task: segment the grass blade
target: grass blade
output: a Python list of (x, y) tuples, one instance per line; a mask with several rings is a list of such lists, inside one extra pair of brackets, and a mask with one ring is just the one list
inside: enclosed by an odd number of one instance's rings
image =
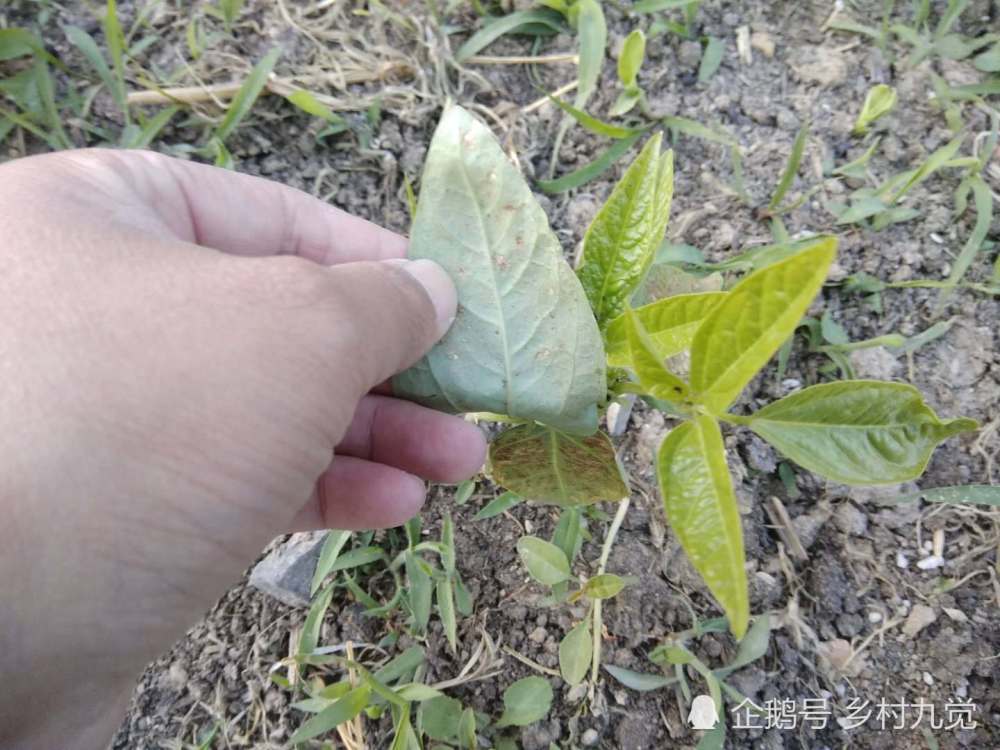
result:
[(773, 212), (778, 208), (791, 187), (798, 172), (809, 132), (809, 122), (807, 121), (801, 127), (796, 137), (787, 163), (777, 188), (768, 206), (768, 210)]
[(639, 133), (617, 141), (599, 157), (589, 164), (571, 173), (556, 179), (539, 181), (537, 186), (546, 193), (557, 193), (572, 189), (584, 184), (600, 175), (626, 154), (643, 133)]
[(137, 136), (124, 147), (128, 148), (143, 149), (148, 148), (177, 112), (181, 109), (175, 105), (162, 110), (143, 124)]
[(473, 521), (484, 520), (496, 516), (517, 504), (521, 502), (522, 498), (515, 493), (511, 492), (504, 492), (486, 505), (475, 514)]
[(650, 128), (629, 128), (613, 125), (596, 118), (558, 98), (550, 95), (549, 99), (558, 107), (568, 114), (587, 130), (595, 134), (614, 139), (620, 139), (643, 133)]
[(270, 75), (281, 53), (280, 48), (274, 48), (267, 53), (254, 67), (245, 81), (231, 102), (223, 119), (215, 131), (213, 137), (223, 144), (250, 111), (265, 86)]
[(539, 25), (550, 28), (553, 33), (559, 33), (567, 30), (562, 18), (559, 14), (547, 9), (535, 9), (511, 13), (488, 24), (470, 37), (459, 49), (455, 54), (456, 61), (460, 63), (477, 54), (498, 38), (509, 33), (515, 33), (524, 26)]
[(125, 66), (125, 37), (118, 18), (116, 0), (107, 0), (106, 13), (102, 20), (102, 25), (105, 37), (105, 41), (111, 58), (114, 72), (113, 83), (109, 90), (123, 115), (126, 125), (129, 123), (129, 113), (126, 101)]
[(975, 175), (970, 180), (977, 215), (973, 230), (959, 254), (954, 264), (947, 280), (948, 288), (942, 290), (939, 296), (936, 307), (939, 312), (945, 303), (964, 276), (975, 257), (982, 247), (991, 224), (993, 215), (993, 198), (989, 187), (980, 175)]
[(696, 121), (688, 118), (677, 116), (667, 116), (662, 119), (663, 125), (675, 133), (680, 133), (733, 147), (738, 145), (732, 137), (725, 133), (715, 130)]
[(1000, 507), (1000, 487), (989, 485), (972, 485), (968, 486), (957, 486), (937, 488), (922, 490), (902, 495), (889, 502), (897, 503), (914, 502), (922, 499), (933, 503), (962, 504), (966, 503), (988, 505)]
[(699, 67), (698, 76), (699, 83), (707, 83), (716, 73), (722, 62), (726, 46), (726, 43), (724, 39), (713, 37), (709, 37), (703, 53)]
[(327, 535), (319, 556), (311, 585), (311, 595), (315, 594), (328, 574), (332, 571), (343, 548), (349, 539), (352, 532), (343, 530), (331, 530)]
[(42, 59), (35, 59), (34, 68), (35, 81), (46, 120), (54, 139), (59, 143), (61, 149), (68, 149), (74, 147), (63, 128), (62, 120), (56, 104), (54, 85), (47, 63)]
[(638, 13), (651, 13), (659, 11), (686, 7), (699, 4), (700, 0), (641, 0), (632, 7), (633, 12)]
[(113, 98), (120, 110), (125, 111), (124, 93), (117, 83), (116, 79), (94, 39), (83, 29), (73, 26), (65, 26), (64, 31), (67, 38), (83, 55)]

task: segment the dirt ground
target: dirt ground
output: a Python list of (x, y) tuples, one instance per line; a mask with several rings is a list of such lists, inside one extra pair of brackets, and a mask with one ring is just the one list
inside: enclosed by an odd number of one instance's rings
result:
[[(1000, 748), (1000, 512), (979, 507), (886, 503), (906, 488), (861, 489), (832, 485), (800, 469), (792, 489), (777, 476), (780, 456), (745, 429), (726, 433), (748, 549), (752, 613), (771, 612), (776, 627), (766, 656), (733, 676), (731, 683), (760, 706), (773, 699), (827, 698), (833, 713), (826, 728), (729, 729), (727, 748)], [(746, 186), (754, 204), (767, 204), (801, 123), (813, 123), (794, 194), (819, 184), (819, 191), (785, 219), (790, 232), (835, 232), (841, 238), (835, 281), (861, 271), (887, 281), (943, 278), (970, 231), (974, 216), (953, 217), (952, 193), (958, 180), (946, 171), (915, 189), (910, 201), (921, 217), (879, 232), (837, 226), (825, 203), (842, 197), (849, 187), (823, 174), (862, 153), (849, 131), (866, 92), (875, 82), (894, 85), (901, 96), (870, 169), (881, 178), (911, 167), (953, 137), (928, 98), (931, 71), (956, 84), (978, 79), (968, 64), (932, 60), (911, 70), (889, 62), (876, 46), (854, 35), (822, 30), (831, 3), (746, 1), (702, 4), (697, 32), (728, 40), (721, 68), (705, 85), (697, 82), (698, 45), (666, 33), (650, 39), (640, 79), (652, 110), (718, 125), (736, 137), (743, 149)], [(339, 61), (399, 64), (397, 77), (333, 92), (370, 131), (370, 143), (348, 134), (316, 141), (317, 122), (272, 97), (263, 99), (229, 144), (238, 169), (308, 190), (348, 210), (405, 233), (409, 224), (403, 177), (416, 181), (437, 116), (447, 96), (479, 112), (513, 151), (527, 177), (546, 177), (558, 115), (549, 104), (524, 115), (521, 108), (574, 78), (570, 65), (453, 65), (443, 45), (455, 49), (466, 35), (442, 36), (423, 3), (386, 2), (392, 14), (354, 14), (341, 3), (253, 3), (234, 38), (221, 40), (195, 68), (217, 81), (237, 77), (274, 43), (286, 50), (276, 71), (287, 77)], [(303, 717), (289, 708), (290, 694), (268, 681), (268, 669), (287, 654), (305, 613), (285, 606), (240, 583), (179, 643), (144, 673), (114, 748), (184, 748), (206, 729), (219, 725), (212, 747), (282, 748)], [(451, 656), (436, 617), (426, 640), (430, 681), (457, 675), (484, 633), (547, 670), (558, 669), (558, 643), (583, 609), (545, 607), (517, 558), (514, 544), (525, 528), (547, 538), (557, 518), (554, 508), (525, 504), (483, 522), (471, 518), (496, 492), (484, 482), (471, 502), (454, 507), (451, 488), (433, 488), (423, 521), (433, 538), (444, 507), (455, 516), (459, 569), (475, 598), (475, 615), (459, 621), (460, 653)], [(659, 414), (638, 406), (626, 434), (616, 442), (632, 474), (632, 505), (611, 554), (608, 571), (639, 579), (605, 606), (604, 661), (646, 673), (658, 671), (646, 656), (664, 637), (719, 613), (663, 521), (655, 489), (653, 451), (670, 424)], [(984, 426), (980, 433), (950, 440), (936, 452), (919, 487), (995, 483), (1000, 419), (1000, 362), (995, 343), (1000, 302), (965, 290), (953, 296), (943, 318), (955, 320), (949, 333), (907, 356), (879, 347), (851, 355), (858, 376), (912, 382), (941, 416), (972, 416)], [(556, 700), (547, 719), (520, 731), (522, 748), (689, 748), (699, 742), (672, 687), (639, 694), (604, 674), (592, 701), (552, 676)], [(715, 261), (771, 240), (768, 226), (732, 192), (730, 153), (720, 145), (682, 135), (675, 144), (676, 184), (670, 239), (697, 246)], [(831, 283), (814, 310), (829, 310), (855, 341), (897, 331), (909, 336), (932, 325), (935, 291), (915, 289), (886, 290), (879, 313), (865, 297)], [(837, 724), (853, 697), (871, 703), (975, 704), (976, 729), (878, 728), (876, 721), (848, 730)], [(578, 190), (539, 198), (570, 255), (624, 164)], [(798, 341), (780, 383), (772, 364), (749, 391), (755, 406), (786, 394), (790, 379), (814, 384), (827, 360)], [(386, 622), (361, 616), (361, 606), (347, 598), (331, 607), (321, 642), (376, 643), (386, 634)], [(464, 703), (496, 716), (504, 686), (537, 671), (504, 651), (502, 674), (449, 691)], [(150, 49), (151, 66), (169, 67), (185, 55), (184, 20), (165, 12), (160, 43)], [(590, 162), (608, 143), (575, 126), (561, 145), (560, 172)], [(56, 24), (73, 22), (99, 33), (86, 8), (56, 4), (45, 41), (73, 60)], [(966, 34), (1000, 26), (1000, 4), (974, 0), (959, 24)], [(731, 636), (707, 635), (691, 645), (706, 663), (721, 666), (736, 650)], [(754, 48), (752, 64), (740, 60), (734, 38), (742, 25), (774, 44), (773, 56)], [(618, 93), (611, 55), (590, 111), (602, 116)], [(606, 521), (591, 519), (592, 540), (583, 545), (579, 573), (594, 573)], [(636, 22), (611, 2), (605, 4), (613, 51)], [(782, 539), (772, 497), (781, 502), (807, 555), (798, 557)], [(387, 748), (392, 729), (386, 719), (364, 722), (369, 748)], [(945, 539), (943, 568), (918, 569), (938, 529)], [(530, 40), (512, 36), (488, 48), (495, 55), (531, 54)], [(157, 147), (169, 152), (195, 136), (180, 120)], [(571, 52), (575, 37), (563, 35), (543, 40), (537, 53)], [(971, 134), (988, 129), (988, 116), (970, 105), (963, 114)], [(471, 29), (477, 17), (463, 6), (446, 17), (450, 25)], [(876, 19), (878, 2), (852, 4), (858, 18)], [(974, 263), (970, 279), (986, 279), (993, 254)], [(365, 107), (378, 99), (381, 118), (364, 118)], [(15, 4), (8, 23), (35, 9)], [(996, 217), (990, 236), (1000, 239)]]

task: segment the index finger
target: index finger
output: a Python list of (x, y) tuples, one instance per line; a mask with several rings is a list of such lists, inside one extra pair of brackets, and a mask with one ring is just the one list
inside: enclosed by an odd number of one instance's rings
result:
[(407, 240), (402, 236), (325, 203), (302, 191), (265, 179), (143, 151), (88, 150), (60, 155), (83, 167), (78, 177), (86, 179), (114, 205), (140, 202), (136, 209), (152, 211), (172, 237), (232, 254), (257, 256), (291, 254), (325, 265), (368, 260), (381, 260), (406, 257)]

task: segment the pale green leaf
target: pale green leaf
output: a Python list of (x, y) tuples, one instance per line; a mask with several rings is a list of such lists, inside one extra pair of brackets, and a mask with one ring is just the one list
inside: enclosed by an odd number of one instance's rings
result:
[[(655, 301), (633, 311), (648, 334), (658, 355), (662, 358), (673, 356), (688, 349), (702, 319), (725, 298), (726, 292), (707, 292), (692, 294), (680, 294)], [(625, 313), (609, 323), (606, 332), (606, 348), (609, 367), (628, 367), (630, 362), (627, 319)]]
[(530, 676), (517, 681), (507, 688), (503, 693), (504, 711), (496, 725), (497, 729), (508, 726), (527, 726), (545, 717), (548, 713), (552, 703), (553, 691), (547, 680), (536, 676)]
[(395, 691), (399, 697), (408, 702), (421, 702), (433, 699), (443, 695), (440, 691), (428, 685), (421, 683), (409, 683), (399, 687)]
[(319, 101), (314, 94), (309, 91), (300, 89), (285, 95), (286, 100), (304, 112), (310, 115), (324, 120), (332, 124), (343, 125), (346, 127), (346, 121)]
[(647, 128), (627, 128), (610, 124), (590, 115), (563, 101), (556, 97), (550, 95), (549, 99), (558, 107), (575, 119), (579, 124), (592, 133), (614, 139), (620, 139), (642, 134)]
[(465, 708), (462, 713), (457, 728), (457, 738), (459, 746), (463, 750), (477, 750), (478, 746), (476, 736), (476, 720), (475, 713), (472, 708)]
[(410, 550), (406, 550), (404, 557), (405, 568), (408, 581), (408, 599), (414, 620), (413, 627), (416, 632), (421, 633), (425, 631), (429, 621), (433, 594), (433, 582), (418, 556)]
[(448, 412), (492, 412), (544, 423), (573, 434), (589, 434), (597, 430), (597, 403), (605, 396), (605, 367), (602, 341), (584, 292), (567, 263), (544, 214), (518, 170), (509, 162), (490, 130), (460, 107), (452, 106), (445, 112), (433, 138), (424, 170), (417, 213), (411, 232), (409, 257), (434, 259), (449, 272), (458, 290), (459, 311), (452, 328), (422, 361), (394, 379), (395, 394)]
[(619, 576), (605, 573), (593, 577), (588, 580), (584, 586), (582, 591), (584, 595), (592, 599), (596, 599), (600, 600), (612, 598), (618, 594), (625, 587), (625, 580)]
[(698, 77), (699, 82), (706, 83), (715, 75), (722, 62), (726, 46), (725, 39), (714, 37), (708, 37), (699, 66)]
[(460, 63), (477, 54), (498, 38), (509, 33), (517, 33), (525, 28), (540, 25), (556, 33), (567, 30), (562, 18), (558, 13), (543, 9), (533, 9), (511, 13), (492, 21), (470, 37), (458, 50), (455, 54), (456, 61)]
[(580, 186), (595, 178), (607, 170), (628, 152), (645, 130), (625, 138), (619, 139), (596, 159), (588, 164), (570, 173), (553, 180), (539, 180), (537, 184), (540, 189), (547, 193), (560, 193)]
[(1000, 42), (992, 45), (990, 48), (976, 56), (973, 61), (973, 65), (979, 70), (985, 72), (1000, 72)]
[(862, 195), (853, 200), (850, 206), (837, 215), (837, 225), (857, 223), (871, 217), (882, 213), (888, 210), (888, 206), (878, 197), (871, 195)]
[(601, 328), (623, 311), (629, 298), (647, 271), (661, 242), (669, 216), (672, 193), (673, 164), (671, 151), (660, 156), (660, 133), (651, 138), (617, 185), (588, 228), (584, 238), (582, 262), (577, 272)]
[(474, 521), (485, 520), (500, 514), (524, 500), (517, 493), (508, 491), (503, 493), (495, 498), (477, 512), (473, 519)]
[(920, 500), (925, 500), (929, 502), (951, 504), (979, 504), (1000, 507), (1000, 486), (984, 485), (944, 487), (928, 489), (902, 495), (893, 499), (894, 502), (916, 502)]
[(298, 655), (303, 656), (311, 654), (317, 647), (324, 617), (330, 605), (334, 589), (332, 585), (324, 589), (321, 594), (313, 599), (310, 608), (303, 625), (298, 647)]
[(269, 77), (281, 53), (281, 48), (274, 48), (267, 53), (252, 69), (229, 105), (223, 119), (214, 132), (214, 137), (223, 144), (248, 114), (266, 85)]
[(312, 580), (311, 589), (311, 594), (315, 594), (326, 577), (333, 570), (341, 551), (353, 532), (342, 530), (331, 530), (327, 535), (324, 541)]
[(424, 662), (425, 656), (423, 647), (415, 645), (408, 648), (375, 672), (374, 678), (381, 683), (390, 683), (402, 679), (410, 679), (417, 668)]
[(990, 188), (978, 173), (969, 178), (969, 183), (972, 191), (977, 215), (974, 227), (953, 265), (947, 281), (948, 287), (941, 291), (937, 305), (939, 310), (953, 290), (960, 282), (968, 270), (973, 261), (982, 248), (992, 222), (994, 201)]
[(446, 696), (440, 696), (429, 700), (422, 704), (420, 711), (420, 729), (431, 739), (444, 742), (453, 740), (457, 733), (463, 706), (460, 701)]
[(714, 670), (715, 677), (721, 679), (763, 657), (766, 653), (770, 642), (771, 628), (770, 616), (766, 612), (754, 619), (753, 623), (740, 643), (738, 651), (734, 659), (722, 669)]
[(767, 406), (745, 419), (748, 426), (793, 461), (820, 475), (845, 484), (890, 484), (913, 480), (922, 473), (936, 445), (949, 437), (979, 427), (974, 420), (955, 419), (942, 422), (926, 404), (918, 390), (907, 384), (857, 380), (822, 384), (806, 388)]
[(746, 631), (749, 617), (749, 606), (742, 531), (737, 505), (725, 457), (725, 451), (719, 426), (711, 417), (702, 415), (673, 429), (660, 446), (657, 461), (658, 479), (667, 519), (688, 557), (726, 613), (732, 632), (741, 639)]
[(457, 624), (454, 598), (451, 579), (444, 578), (436, 582), (436, 600), (441, 620), (445, 633), (447, 641), (451, 649), (452, 653), (456, 653), (457, 645)]
[(473, 480), (466, 480), (460, 483), (456, 489), (454, 501), (456, 505), (463, 505), (471, 498), (476, 488), (476, 482)]
[(571, 685), (579, 684), (586, 676), (591, 664), (593, 652), (593, 640), (591, 635), (589, 618), (585, 618), (564, 636), (559, 646), (559, 661), (560, 671), (564, 680)]
[(629, 368), (634, 371), (643, 390), (650, 396), (672, 402), (681, 402), (687, 399), (689, 390), (687, 384), (665, 366), (663, 357), (657, 352), (655, 344), (634, 312), (629, 307), (625, 312), (626, 333), (628, 344)]
[(366, 684), (351, 691), (324, 710), (303, 724), (289, 739), (289, 743), (294, 745), (324, 734), (332, 730), (337, 726), (354, 718), (369, 704), (370, 689)]
[(621, 91), (609, 110), (609, 116), (614, 117), (618, 117), (628, 113), (642, 100), (642, 92), (637, 89)]
[(867, 132), (871, 124), (891, 111), (896, 104), (897, 96), (895, 89), (885, 84), (878, 84), (869, 90), (852, 132), (855, 135), (862, 135)]
[(579, 48), (578, 83), (574, 100), (574, 106), (579, 109), (583, 109), (596, 88), (603, 65), (607, 40), (607, 27), (601, 4), (596, 0), (577, 0), (574, 4)]
[(563, 551), (553, 544), (539, 538), (531, 536), (522, 536), (517, 543), (517, 549), (522, 561), (532, 578), (545, 585), (552, 586), (566, 580), (570, 577), (569, 563)]
[(604, 664), (603, 668), (625, 686), (640, 692), (646, 692), (662, 688), (677, 683), (677, 678), (658, 674), (641, 673), (615, 665)]
[(607, 436), (600, 432), (585, 438), (565, 434), (537, 424), (515, 426), (504, 432), (491, 443), (489, 453), (492, 478), (497, 484), (529, 500), (569, 506), (605, 501), (618, 501), (628, 495), (628, 488), (623, 479), (613, 446)]
[(791, 187), (798, 172), (808, 136), (810, 125), (808, 121), (802, 125), (795, 139), (786, 165), (777, 187), (768, 205), (768, 210), (773, 212), (777, 210)]
[[(923, 164), (909, 175), (908, 179), (904, 183), (887, 201), (890, 204), (896, 203), (915, 186), (929, 177), (935, 172), (945, 166), (953, 158), (960, 148), (963, 139), (961, 135), (933, 152)], [(882, 193), (886, 192), (883, 188), (880, 192), (880, 197), (886, 198)]]
[(617, 69), (620, 82), (628, 89), (635, 85), (637, 76), (645, 57), (645, 36), (641, 29), (636, 28), (625, 39), (618, 60)]
[(692, 5), (696, 5), (702, 0), (638, 0), (631, 9), (637, 13), (649, 13), (678, 8), (685, 8)]
[(709, 410), (718, 413), (728, 408), (747, 384), (793, 332), (820, 289), (836, 253), (836, 239), (824, 236), (816, 240), (805, 250), (753, 273), (739, 282), (719, 305), (709, 312), (696, 333), (691, 346), (690, 383), (692, 394)]
[(663, 125), (673, 131), (712, 142), (720, 143), (734, 148), (738, 145), (734, 138), (728, 134), (707, 126), (697, 121), (681, 116), (667, 116), (662, 119)]

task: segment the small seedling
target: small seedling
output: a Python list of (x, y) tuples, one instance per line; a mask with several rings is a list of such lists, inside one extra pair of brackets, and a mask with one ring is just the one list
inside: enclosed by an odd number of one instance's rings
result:
[(645, 37), (641, 29), (635, 29), (625, 39), (618, 60), (617, 69), (619, 80), (623, 86), (623, 90), (612, 106), (609, 113), (613, 117), (620, 116), (627, 113), (639, 103), (644, 94), (637, 81), (637, 77), (645, 57)]
[(892, 87), (882, 84), (878, 84), (869, 90), (861, 110), (855, 123), (852, 134), (859, 136), (867, 133), (872, 123), (889, 113), (895, 106), (897, 99), (896, 91)]

